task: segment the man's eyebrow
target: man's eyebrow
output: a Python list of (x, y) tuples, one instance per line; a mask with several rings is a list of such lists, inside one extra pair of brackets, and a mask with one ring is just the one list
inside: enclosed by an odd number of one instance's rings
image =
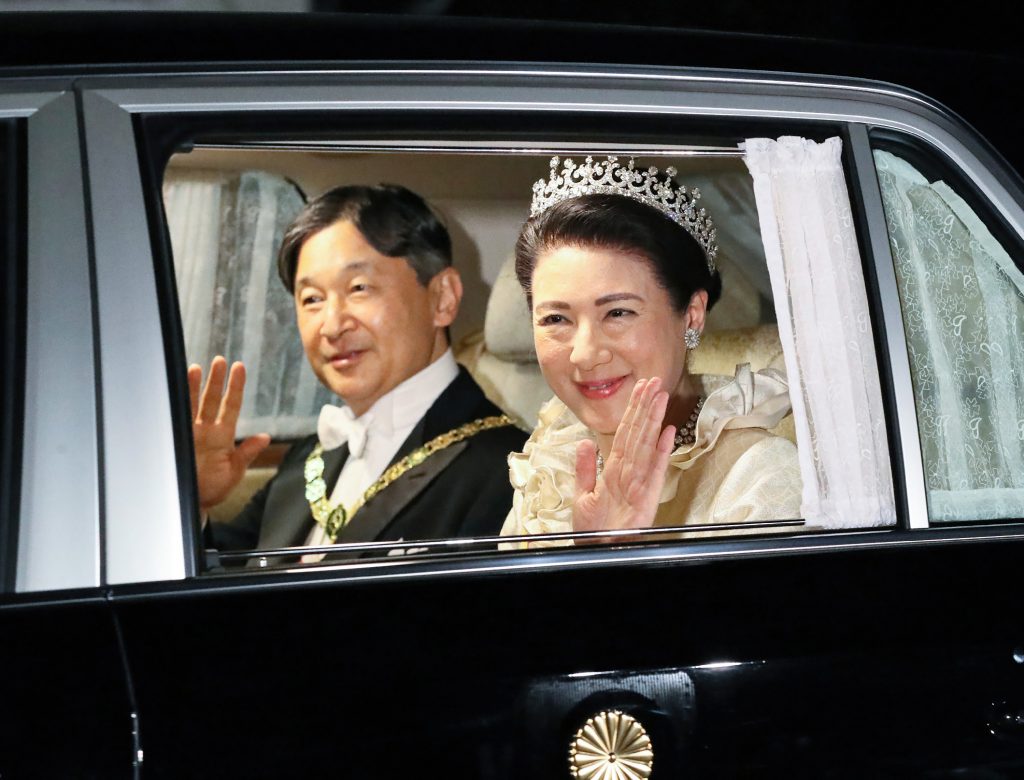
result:
[[(338, 273), (347, 273), (365, 271), (369, 271), (372, 264), (364, 260), (356, 260), (343, 265), (338, 271)], [(317, 286), (318, 282), (313, 277), (305, 276), (296, 280), (295, 285), (296, 288), (307, 285), (312, 286)]]
[(364, 260), (354, 260), (343, 265), (340, 272), (365, 271), (371, 269), (371, 262)]

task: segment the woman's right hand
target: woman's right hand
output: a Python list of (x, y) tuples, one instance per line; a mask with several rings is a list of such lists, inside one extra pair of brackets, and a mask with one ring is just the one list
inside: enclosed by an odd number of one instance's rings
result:
[[(202, 367), (196, 364), (190, 365), (187, 371), (193, 423), (193, 434), (200, 508), (203, 512), (224, 500), (241, 480), (248, 466), (270, 443), (270, 435), (260, 434), (249, 437), (235, 447), (235, 433), (242, 402), (245, 380), (245, 370), (242, 363), (235, 362), (228, 373), (226, 359), (218, 355), (212, 361), (208, 378), (201, 397)], [(223, 389), (227, 373), (227, 389)]]
[(576, 463), (576, 496), (573, 509), (573, 531), (607, 530), (650, 527), (653, 523), (659, 504), (669, 459), (674, 446), (675, 427), (662, 427), (668, 403), (668, 393), (661, 390), (659, 377), (648, 380), (638, 380), (634, 386), (627, 408), (616, 430), (611, 449), (605, 458), (603, 472), (597, 475), (597, 452), (595, 443), (587, 439), (577, 444)]

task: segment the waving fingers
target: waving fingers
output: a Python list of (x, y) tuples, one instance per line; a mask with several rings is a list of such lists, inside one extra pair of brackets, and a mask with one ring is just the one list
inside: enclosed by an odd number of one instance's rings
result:
[(192, 420), (196, 419), (198, 411), (199, 399), (199, 395), (202, 377), (202, 367), (197, 364), (192, 364), (188, 366), (187, 375)]
[(625, 458), (632, 448), (638, 418), (642, 418), (646, 394), (651, 380), (640, 379), (634, 384), (628, 404), (616, 430), (608, 460), (609, 464), (614, 461), (618, 462)]
[(641, 414), (635, 422), (631, 439), (631, 448), (626, 453), (628, 458), (640, 475), (647, 475), (655, 460), (655, 454), (663, 431), (662, 426), (668, 403), (668, 393), (658, 389), (657, 380), (651, 380), (655, 387), (651, 387)]
[[(642, 386), (636, 397), (632, 398), (618, 430), (616, 438), (621, 446), (620, 455), (624, 463), (632, 465), (636, 463), (643, 449), (652, 447), (661, 429), (660, 425), (667, 403), (667, 393), (660, 390), (661, 382), (660, 378), (655, 377), (648, 380), (642, 380), (637, 384)], [(620, 440), (618, 436), (619, 432), (623, 433)]]
[(227, 364), (225, 359), (221, 356), (216, 356), (211, 363), (209, 375), (199, 401), (196, 420), (206, 424), (212, 424), (218, 416)]
[(226, 392), (220, 406), (218, 417), (218, 422), (224, 423), (232, 427), (236, 425), (242, 404), (246, 377), (244, 365), (240, 362), (235, 362), (231, 367), (228, 377)]
[(579, 497), (583, 494), (593, 492), (596, 486), (597, 474), (597, 448), (593, 441), (585, 439), (577, 443), (576, 452), (575, 485), (575, 496)]

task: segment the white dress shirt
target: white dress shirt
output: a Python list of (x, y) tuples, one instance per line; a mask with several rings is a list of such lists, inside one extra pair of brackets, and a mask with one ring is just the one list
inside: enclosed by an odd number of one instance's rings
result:
[[(450, 347), (441, 357), (399, 385), (376, 401), (372, 407), (354, 421), (364, 424), (366, 432), (365, 444), (358, 455), (352, 447), (330, 496), (331, 504), (352, 507), (369, 487), (378, 479), (394, 458), (400, 447), (429, 408), (458, 375), (458, 367)], [(330, 544), (323, 527), (316, 523), (304, 543), (309, 547)], [(316, 562), (324, 558), (323, 554), (309, 554), (302, 557), (302, 562)]]

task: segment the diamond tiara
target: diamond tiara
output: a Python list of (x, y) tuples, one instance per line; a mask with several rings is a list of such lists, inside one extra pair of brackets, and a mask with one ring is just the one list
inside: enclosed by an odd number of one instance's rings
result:
[(718, 249), (716, 241), (717, 232), (705, 209), (696, 207), (696, 202), (702, 196), (696, 187), (689, 193), (684, 185), (676, 185), (672, 178), (678, 173), (674, 167), (665, 168), (665, 181), (659, 180), (659, 170), (652, 166), (643, 171), (637, 170), (632, 157), (624, 167), (615, 156), (609, 156), (605, 162), (596, 162), (588, 155), (583, 165), (576, 165), (570, 158), (565, 160), (559, 173), (560, 158), (556, 156), (550, 160), (550, 180), (539, 179), (533, 186), (531, 217), (538, 215), (557, 203), (567, 199), (595, 193), (621, 195), (646, 204), (656, 209), (681, 226), (699, 243), (706, 257), (709, 273), (715, 273), (715, 259)]

